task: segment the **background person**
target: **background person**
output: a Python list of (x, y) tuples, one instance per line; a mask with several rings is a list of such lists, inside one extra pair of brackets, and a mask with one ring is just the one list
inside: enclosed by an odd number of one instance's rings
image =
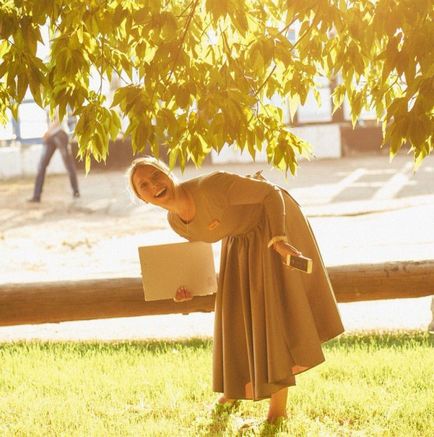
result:
[(40, 202), (45, 178), (46, 170), (56, 149), (60, 151), (64, 165), (68, 172), (74, 199), (80, 197), (74, 159), (71, 152), (69, 142), (69, 137), (59, 120), (58, 116), (56, 115), (43, 137), (43, 147), (35, 181), (33, 197), (28, 201), (33, 202)]
[[(281, 417), (286, 417), (287, 388), (295, 384), (295, 375), (313, 367), (325, 361), (320, 344), (344, 332), (332, 289), (312, 232), (298, 205), (286, 191), (266, 181), (223, 172), (216, 172), (179, 183), (163, 163), (150, 157), (134, 160), (127, 173), (132, 193), (140, 199), (166, 209), (169, 223), (178, 234), (191, 241), (222, 242), (218, 289), (216, 299), (213, 363), (213, 391), (223, 393), (218, 403), (230, 406), (237, 399), (270, 399), (267, 421), (272, 422)], [(313, 271), (309, 275), (285, 266), (282, 261), (288, 255), (300, 254), (299, 249), (313, 260)], [(181, 286), (176, 292), (175, 301), (191, 300), (191, 293)]]

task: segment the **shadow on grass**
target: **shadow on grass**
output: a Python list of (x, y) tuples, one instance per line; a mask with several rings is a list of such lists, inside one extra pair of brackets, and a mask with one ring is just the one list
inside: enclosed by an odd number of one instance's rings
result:
[(237, 437), (248, 437), (252, 436), (267, 437), (289, 435), (289, 431), (287, 425), (287, 420), (281, 420), (276, 423), (272, 424), (265, 420), (247, 419), (245, 424), (241, 425), (238, 429), (234, 435)]
[[(287, 430), (286, 421), (282, 420), (272, 425), (266, 421), (237, 417), (233, 416), (239, 408), (240, 402), (231, 407), (216, 405), (212, 411), (208, 422), (201, 427), (201, 436), (211, 437), (220, 436), (233, 435), (237, 437), (246, 436), (253, 436), (270, 437), (284, 434)], [(237, 418), (239, 422), (237, 425)]]
[(239, 403), (229, 406), (216, 403), (212, 408), (209, 415), (203, 422), (199, 424), (200, 431), (200, 435), (206, 437), (210, 437), (227, 435), (228, 430), (231, 424), (232, 415), (239, 407)]
[(261, 437), (269, 437), (276, 436), (280, 435), (281, 437), (285, 432), (285, 436), (288, 430), (285, 424), (287, 422), (283, 421), (275, 424), (269, 424), (267, 421), (263, 422), (258, 434)]

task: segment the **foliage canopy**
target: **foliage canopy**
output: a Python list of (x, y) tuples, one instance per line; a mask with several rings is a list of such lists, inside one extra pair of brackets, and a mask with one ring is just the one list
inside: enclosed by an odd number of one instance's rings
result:
[[(218, 151), (226, 144), (248, 149), (253, 158), (265, 146), (269, 162), (285, 171), (295, 172), (297, 154), (309, 154), (309, 146), (285, 127), (282, 111), (271, 99), (274, 95), (289, 99), (292, 115), (311, 90), (319, 98), (317, 77), (341, 78), (332, 96), (335, 110), (348, 98), (353, 124), (357, 120), (363, 108), (374, 109), (383, 126), (384, 142), (389, 145), (392, 157), (408, 141), (417, 165), (432, 151), (434, 127), (434, 41), (433, 4), (431, 0), (110, 0), (4, 0), (0, 6), (0, 119), (5, 120), (8, 107), (14, 115), (28, 88), (39, 105), (59, 110), (62, 117), (69, 106), (79, 118), (75, 131), (79, 144), (79, 153), (89, 169), (91, 157), (100, 160), (107, 157), (109, 138), (115, 139), (121, 130), (120, 115), (130, 121), (125, 133), (131, 136), (134, 153), (149, 146), (157, 157), (162, 146), (167, 149), (172, 167), (178, 162), (183, 168), (189, 159), (198, 166), (212, 149)], [(48, 25), (51, 43), (49, 60), (37, 57), (37, 44), (42, 41), (41, 28)], [(111, 102), (102, 94), (102, 81), (120, 77), (120, 85)], [(100, 89), (91, 89), (91, 75), (101, 81)], [(298, 29), (295, 41), (288, 38), (289, 30)]]

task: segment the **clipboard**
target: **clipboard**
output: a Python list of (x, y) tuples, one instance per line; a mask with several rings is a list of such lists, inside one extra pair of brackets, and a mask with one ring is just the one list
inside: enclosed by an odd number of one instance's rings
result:
[(145, 301), (173, 299), (178, 288), (182, 285), (195, 296), (214, 294), (217, 290), (217, 283), (212, 245), (204, 242), (183, 242), (169, 244), (142, 246), (138, 248)]

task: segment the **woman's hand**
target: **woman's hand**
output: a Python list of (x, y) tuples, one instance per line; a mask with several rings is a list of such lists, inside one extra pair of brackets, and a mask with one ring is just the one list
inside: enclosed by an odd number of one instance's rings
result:
[(277, 251), (284, 259), (285, 263), (288, 255), (294, 255), (298, 256), (303, 254), (297, 249), (295, 247), (284, 241), (278, 241), (273, 244), (273, 249)]
[(187, 301), (192, 299), (192, 295), (184, 286), (180, 286), (177, 290), (174, 298), (173, 298), (175, 302), (180, 302)]

